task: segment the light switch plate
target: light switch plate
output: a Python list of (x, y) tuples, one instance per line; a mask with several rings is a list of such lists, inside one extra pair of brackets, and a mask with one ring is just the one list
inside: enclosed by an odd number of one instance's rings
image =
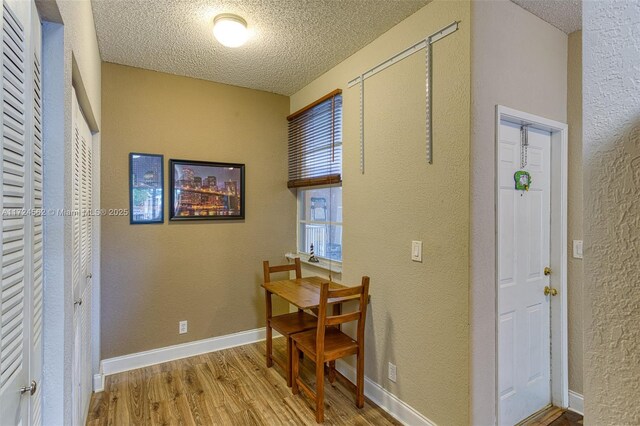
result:
[(422, 262), (422, 241), (412, 241), (411, 260), (414, 261), (418, 262)]
[(577, 259), (582, 259), (583, 257), (583, 241), (581, 240), (573, 240), (573, 257)]

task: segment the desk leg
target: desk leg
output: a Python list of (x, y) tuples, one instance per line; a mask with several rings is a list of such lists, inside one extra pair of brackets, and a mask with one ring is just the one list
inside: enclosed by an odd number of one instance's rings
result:
[(267, 368), (271, 368), (273, 364), (272, 355), (272, 330), (270, 324), (270, 320), (272, 316), (272, 306), (271, 293), (265, 289), (266, 323), (266, 362)]

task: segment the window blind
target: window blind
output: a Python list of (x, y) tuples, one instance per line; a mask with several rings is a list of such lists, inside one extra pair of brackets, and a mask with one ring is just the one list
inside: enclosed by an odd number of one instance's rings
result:
[(291, 188), (341, 183), (342, 161), (342, 91), (337, 89), (287, 117), (288, 123), (288, 159), (289, 163), (288, 176), (288, 188)]

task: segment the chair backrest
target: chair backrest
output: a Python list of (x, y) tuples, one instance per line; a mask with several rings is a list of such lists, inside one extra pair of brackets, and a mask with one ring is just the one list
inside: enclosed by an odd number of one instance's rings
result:
[(280, 272), (295, 271), (296, 279), (302, 278), (301, 265), (299, 258), (295, 258), (293, 264), (289, 264), (273, 266), (269, 266), (269, 261), (263, 261), (264, 277), (264, 283), (270, 282), (270, 274)]
[[(331, 290), (328, 283), (322, 283), (320, 297), (320, 302), (318, 316), (317, 341), (317, 354), (323, 350), (323, 346), (325, 330), (327, 326), (334, 326), (350, 322), (357, 321), (357, 341), (360, 346), (364, 341), (364, 330), (368, 300), (369, 283), (370, 279), (368, 276), (363, 276), (361, 286)], [(356, 311), (338, 315), (327, 315), (327, 307), (331, 299), (353, 296), (359, 295), (359, 305)]]

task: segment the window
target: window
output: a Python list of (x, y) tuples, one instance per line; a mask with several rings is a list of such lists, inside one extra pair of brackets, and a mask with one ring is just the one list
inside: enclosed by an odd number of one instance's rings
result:
[(340, 90), (336, 90), (288, 117), (289, 123), (289, 164), (288, 187), (297, 188), (298, 208), (298, 253), (310, 254), (312, 243), (317, 257), (338, 261), (342, 261), (342, 190), (341, 186), (342, 158), (342, 99)]
[(342, 189), (339, 185), (335, 187), (311, 188), (298, 188), (298, 252), (308, 254), (312, 243), (314, 248), (314, 253), (317, 257), (340, 261), (342, 260)]

